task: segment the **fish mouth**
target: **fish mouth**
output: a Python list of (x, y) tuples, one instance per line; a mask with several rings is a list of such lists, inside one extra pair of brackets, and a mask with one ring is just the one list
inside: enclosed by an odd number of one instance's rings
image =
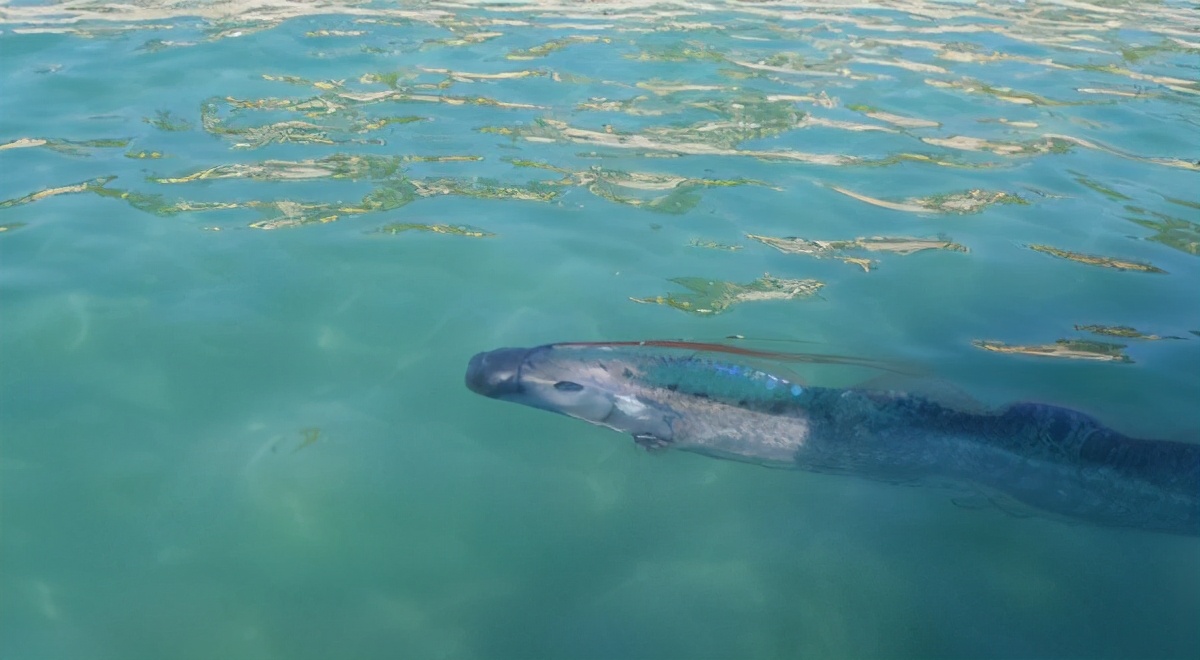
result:
[(478, 353), (471, 358), (468, 364), (465, 377), (465, 385), (473, 392), (492, 398), (500, 398), (519, 394), (522, 390), (520, 383), (520, 370), (530, 350), (525, 348), (502, 348), (496, 350)]

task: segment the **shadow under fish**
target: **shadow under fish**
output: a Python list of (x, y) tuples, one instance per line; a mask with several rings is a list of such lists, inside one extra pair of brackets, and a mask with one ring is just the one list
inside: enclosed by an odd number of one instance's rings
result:
[(775, 353), (722, 345), (676, 341), (559, 343), (529, 348), (503, 348), (474, 355), (467, 368), (466, 386), (476, 393), (570, 416), (631, 435), (637, 444), (649, 450), (674, 449), (768, 466), (853, 475), (899, 483), (961, 484), (988, 491), (1050, 515), (1095, 524), (1200, 536), (1200, 444), (1130, 438), (1080, 412), (1046, 404), (1020, 403), (992, 412), (961, 410), (916, 394), (871, 389), (810, 387), (751, 365), (756, 357), (871, 366), (869, 359)]

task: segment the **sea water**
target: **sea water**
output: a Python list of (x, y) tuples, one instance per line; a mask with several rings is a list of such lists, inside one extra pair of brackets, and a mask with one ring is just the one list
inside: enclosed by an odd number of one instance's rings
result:
[(569, 419), (476, 397), (462, 385), (466, 359), (479, 350), (571, 340), (762, 338), (774, 347), (870, 357), (917, 371), (989, 404), (1040, 400), (1086, 411), (1130, 435), (1197, 442), (1200, 425), (1200, 12), (1187, 2), (870, 3), (811, 2), (659, 3), (135, 3), (78, 2), (0, 4), (0, 656), (10, 659), (1196, 657), (1200, 639), (1200, 541), (1190, 538), (1084, 526), (1020, 515), (975, 496), (638, 450), (631, 439)]

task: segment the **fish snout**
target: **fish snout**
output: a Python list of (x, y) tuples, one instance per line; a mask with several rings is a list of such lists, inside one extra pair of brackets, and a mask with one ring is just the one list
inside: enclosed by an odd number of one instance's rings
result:
[(470, 359), (467, 369), (465, 379), (466, 386), (474, 392), (492, 398), (499, 398), (520, 393), (521, 387), (519, 380), (520, 369), (528, 353), (528, 349), (518, 348), (503, 348), (477, 354)]

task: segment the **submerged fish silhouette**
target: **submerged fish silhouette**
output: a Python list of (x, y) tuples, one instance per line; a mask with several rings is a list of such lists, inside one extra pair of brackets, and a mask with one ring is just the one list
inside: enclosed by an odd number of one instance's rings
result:
[[(715, 344), (660, 341), (652, 342), (564, 343), (528, 348), (504, 348), (474, 355), (467, 369), (466, 384), (474, 393), (560, 413), (632, 435), (646, 449), (670, 448), (770, 466), (855, 475), (896, 482), (938, 484), (957, 483), (996, 492), (1048, 514), (1094, 523), (1200, 536), (1200, 444), (1136, 439), (1120, 434), (1081, 412), (1044, 404), (1022, 403), (989, 413), (961, 411), (917, 395), (880, 390), (809, 387), (738, 361), (734, 356), (749, 358), (779, 355)], [(809, 355), (804, 360), (865, 364), (869, 361)]]

